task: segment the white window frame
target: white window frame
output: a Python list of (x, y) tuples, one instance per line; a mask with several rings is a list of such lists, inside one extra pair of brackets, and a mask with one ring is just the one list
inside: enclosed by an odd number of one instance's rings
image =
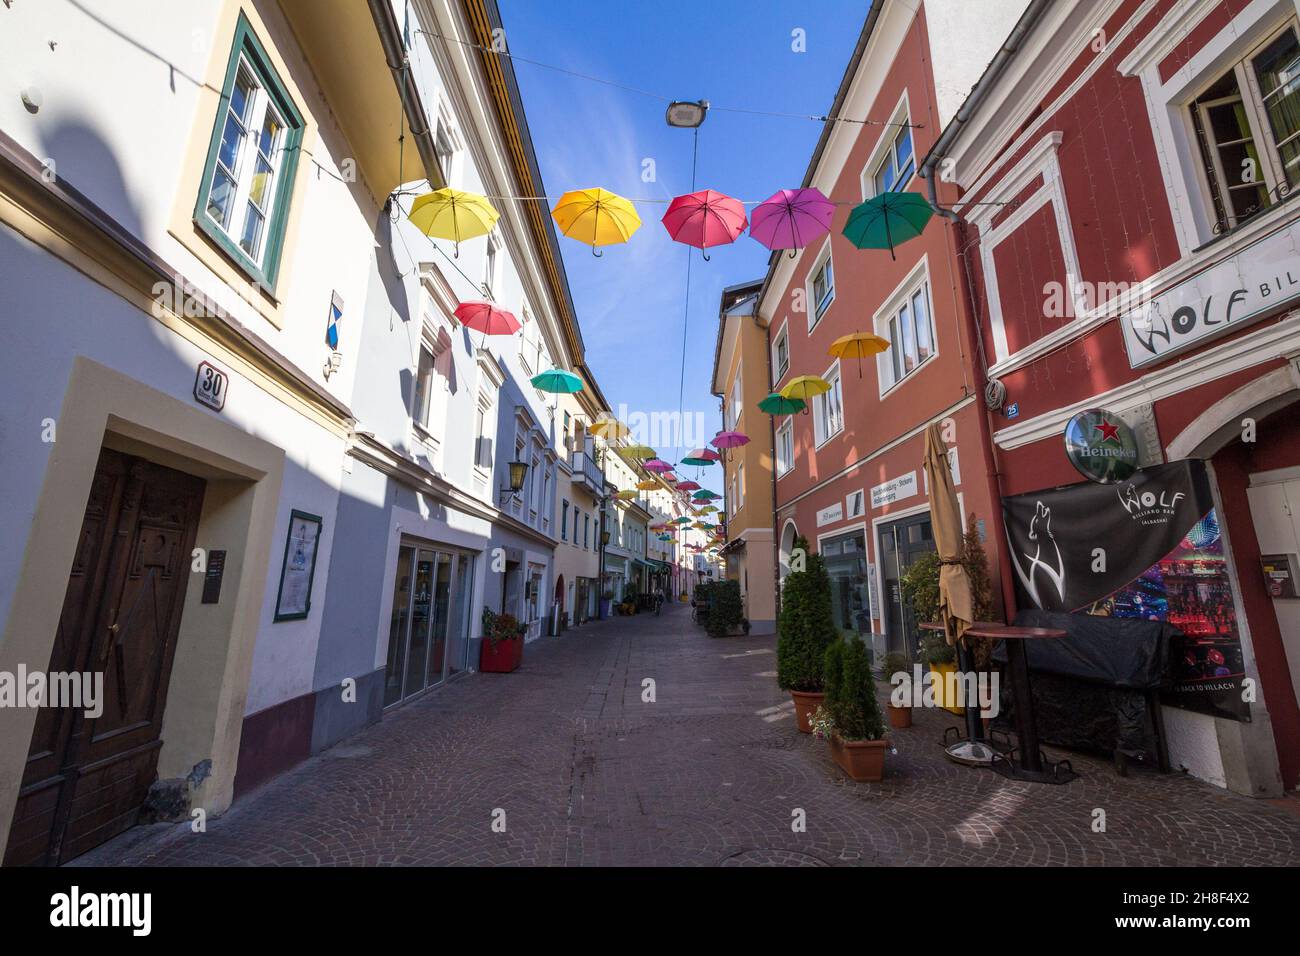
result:
[[(836, 281), (831, 238), (827, 236), (808, 273), (805, 285), (805, 300), (808, 318), (808, 332), (811, 333), (830, 309), (836, 299)], [(818, 313), (818, 303), (814, 293), (816, 275), (829, 263), (831, 279), (828, 298), (822, 312)]]
[[(847, 520), (864, 517), (866, 512), (866, 494), (865, 489), (859, 489), (848, 494), (845, 499), (845, 504), (844, 519)], [(856, 501), (858, 505), (856, 510), (852, 504)]]
[[(895, 145), (904, 128), (897, 125), (884, 126), (860, 174), (861, 193), (864, 201), (877, 195), (875, 181), (876, 175), (887, 162), (897, 165)], [(904, 179), (896, 180), (890, 191), (903, 192), (916, 176), (917, 162), (914, 130), (909, 130), (911, 145), (911, 170)], [(890, 118), (890, 124), (910, 123), (910, 110), (907, 91), (904, 90)]]
[[(815, 448), (819, 449), (832, 439), (844, 431), (845, 423), (841, 368), (838, 358), (825, 372), (822, 377), (833, 386), (827, 392), (814, 396), (812, 412), (814, 423)], [(832, 394), (838, 402), (838, 415), (835, 421), (822, 421), (827, 417), (826, 408)]]
[(728, 417), (730, 421), (727, 426), (729, 430), (737, 430), (743, 413), (743, 362), (738, 362), (735, 375), (733, 379), (728, 402)]
[[(790, 472), (794, 465), (794, 450), (793, 419), (787, 416), (784, 422), (775, 431), (775, 453), (776, 473), (778, 478), (782, 477)], [(789, 451), (787, 455), (783, 455), (782, 447), (785, 440), (789, 442)]]
[(499, 290), (502, 270), (502, 261), (501, 256), (504, 246), (502, 240), (494, 233), (489, 233), (486, 237), (486, 243), (484, 249), (483, 290), (487, 299), (492, 300)]
[[(788, 318), (782, 320), (782, 322), (773, 338), (771, 358), (773, 379), (771, 383), (772, 390), (776, 390), (777, 385), (789, 370), (790, 364), (790, 345), (788, 325)], [(779, 358), (779, 351), (782, 344), (784, 344), (786, 359), (784, 366), (781, 365)]]
[[(1182, 256), (1186, 258), (1214, 238), (1216, 216), (1189, 106), (1194, 99), (1236, 64), (1255, 53), (1300, 12), (1298, 0), (1259, 0), (1246, 6), (1167, 80), (1160, 78), (1160, 64), (1218, 5), (1210, 0), (1180, 0), (1116, 67), (1122, 76), (1141, 78), (1166, 192)], [(1289, 215), (1276, 204), (1250, 218), (1249, 229), (1259, 222), (1273, 224), (1275, 218)], [(1260, 132), (1269, 136), (1267, 149), (1272, 149), (1271, 126), (1266, 119)]]
[[(876, 356), (879, 397), (883, 398), (916, 375), (920, 371), (936, 359), (939, 353), (937, 329), (934, 314), (933, 294), (928, 265), (928, 256), (924, 256), (890, 294), (882, 306), (873, 317), (873, 328), (876, 334), (891, 342), (891, 346)], [(911, 311), (915, 296), (922, 291), (925, 298), (931, 348), (930, 354), (909, 371), (905, 371), (895, 380), (893, 369), (894, 361), (897, 356), (890, 330), (891, 321), (901, 313), (905, 305)], [(912, 321), (915, 330), (915, 314), (913, 310)]]

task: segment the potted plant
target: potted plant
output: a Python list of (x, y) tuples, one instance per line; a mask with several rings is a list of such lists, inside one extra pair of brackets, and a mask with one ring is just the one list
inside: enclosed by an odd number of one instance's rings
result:
[[(917, 623), (939, 623), (941, 619), (939, 585), (941, 563), (937, 552), (928, 552), (913, 563), (904, 573), (900, 582), (905, 596), (910, 604)], [(934, 699), (941, 706), (956, 714), (962, 714), (963, 710), (956, 705), (955, 692), (956, 684), (947, 677), (956, 672), (956, 654), (941, 631), (925, 630), (922, 634), (919, 646), (919, 655), (922, 663), (927, 665), (932, 675)]]
[[(904, 686), (911, 686), (912, 664), (907, 655), (897, 652), (891, 652), (885, 656), (882, 675), (893, 690), (893, 677), (900, 672), (908, 676)], [(906, 703), (900, 705), (893, 702), (891, 693), (891, 700), (887, 708), (889, 723), (892, 728), (902, 729), (912, 726), (912, 712), (910, 695), (908, 695)]]
[(710, 592), (714, 601), (706, 624), (708, 635), (715, 638), (726, 637), (740, 627), (743, 620), (743, 606), (738, 580), (723, 580), (711, 585)]
[(826, 651), (838, 634), (833, 618), (830, 580), (821, 556), (809, 552), (807, 539), (798, 537), (792, 554), (803, 558), (784, 579), (778, 626), (777, 667), (779, 686), (790, 693), (794, 703), (798, 729), (804, 733), (812, 733), (810, 718), (823, 699), (824, 679), (823, 668)]
[(845, 774), (855, 781), (880, 781), (883, 777), (885, 754), (888, 744), (884, 736), (884, 724), (876, 698), (876, 690), (865, 642), (853, 635), (845, 635), (834, 642), (826, 649), (824, 662), (825, 688), (824, 708), (831, 725), (829, 744), (832, 756)]
[(483, 640), (480, 647), (480, 671), (495, 673), (509, 673), (518, 668), (522, 662), (525, 626), (509, 613), (497, 614), (485, 607), (483, 613)]

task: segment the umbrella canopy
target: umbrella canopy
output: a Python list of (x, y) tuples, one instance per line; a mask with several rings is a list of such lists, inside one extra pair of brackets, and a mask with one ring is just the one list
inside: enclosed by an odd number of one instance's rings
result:
[(783, 398), (800, 400), (806, 404), (815, 396), (830, 391), (831, 385), (819, 376), (803, 375), (793, 379), (780, 390), (780, 394)]
[(914, 192), (890, 192), (880, 194), (855, 207), (851, 212), (842, 233), (859, 249), (877, 249), (888, 248), (893, 259), (895, 246), (920, 235), (934, 211), (924, 197)]
[(679, 491), (689, 491), (701, 489), (701, 485), (693, 481), (688, 480), (677, 483), (676, 488)]
[(781, 189), (755, 208), (751, 217), (750, 236), (771, 250), (798, 250), (829, 231), (835, 207), (817, 188)]
[(500, 308), (493, 303), (482, 301), (471, 301), (459, 304), (452, 314), (468, 328), (489, 335), (501, 335), (512, 334), (522, 326), (514, 315), (508, 311)]
[(709, 442), (717, 448), (728, 449), (742, 446), (748, 443), (751, 439), (746, 435), (736, 431), (721, 431)]
[(453, 241), (458, 246), (461, 241), (482, 236), (491, 231), (499, 217), (498, 211), (481, 195), (448, 188), (443, 188), (421, 196), (414, 201), (406, 218), (427, 236)]
[(858, 371), (861, 378), (861, 358), (871, 356), (887, 351), (890, 346), (889, 340), (875, 334), (862, 332), (854, 332), (836, 339), (828, 350), (829, 355), (838, 358), (854, 358), (858, 360)]
[(650, 458), (643, 463), (643, 467), (650, 471), (660, 473), (671, 472), (672, 467), (669, 463), (657, 458)]
[(698, 448), (693, 450), (686, 456), (681, 459), (682, 464), (701, 466), (710, 466), (719, 460), (720, 456), (715, 452), (710, 449), (702, 448)]
[(663, 531), (667, 526), (667, 522), (662, 521), (658, 521), (650, 524), (648, 527), (650, 531)]
[(652, 479), (644, 479), (646, 480), (639, 481), (636, 486), (638, 490), (653, 490), (660, 487), (659, 482)]
[(654, 449), (644, 445), (636, 444), (623, 446), (620, 450), (623, 454), (629, 457), (642, 460), (654, 458), (656, 453)]
[(737, 200), (715, 191), (707, 189), (674, 198), (662, 218), (662, 223), (672, 239), (701, 249), (733, 242), (745, 228), (747, 221), (743, 205)]
[(630, 429), (623, 423), (613, 418), (601, 418), (588, 425), (587, 431), (606, 440), (611, 440), (625, 438), (630, 434)]
[(684, 516), (673, 519), (673, 523), (679, 525), (684, 524), (691, 523), (693, 519), (687, 516)]
[(673, 540), (673, 536), (670, 534), (661, 534), (656, 536), (658, 540), (664, 541), (668, 541)]
[(583, 390), (583, 383), (580, 377), (569, 371), (557, 368), (553, 368), (533, 376), (530, 380), (534, 387), (542, 391), (554, 393), (574, 393)]
[(956, 643), (973, 622), (974, 604), (969, 578), (962, 563), (963, 537), (959, 509), (950, 468), (948, 449), (943, 440), (941, 426), (938, 422), (930, 424), (926, 432), (926, 447), (923, 466), (928, 478), (931, 521), (936, 549), (941, 562), (939, 577), (939, 607), (947, 641), (951, 645)]
[(640, 226), (641, 221), (631, 202), (620, 196), (598, 187), (566, 192), (555, 205), (552, 215), (562, 234), (592, 246), (594, 255), (597, 247), (617, 243), (625, 243)]
[(719, 510), (716, 506), (708, 505), (699, 509), (698, 513), (702, 515), (705, 514), (714, 513)]
[(785, 397), (779, 392), (772, 392), (758, 403), (758, 409), (769, 415), (790, 415), (803, 411), (806, 407), (806, 402), (802, 399)]
[(620, 500), (632, 500), (638, 497), (637, 491), (633, 489), (625, 489), (617, 491), (615, 496)]
[(698, 502), (707, 502), (721, 498), (722, 496), (710, 490), (703, 489), (694, 493), (692, 497), (693, 501)]

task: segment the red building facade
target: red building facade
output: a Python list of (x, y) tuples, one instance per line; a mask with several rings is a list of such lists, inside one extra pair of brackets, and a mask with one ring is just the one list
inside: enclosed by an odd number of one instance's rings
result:
[[(1196, 776), (1258, 796), (1296, 787), (1300, 769), (1300, 601), (1294, 589), (1300, 525), (1300, 201), (1300, 4), (1295, 0), (1064, 0), (1030, 4), (1007, 44), (1009, 54), (992, 64), (970, 96), (961, 123), (950, 123), (922, 163), (922, 172), (954, 214), (943, 233), (955, 235), (973, 339), (966, 350), (995, 384), (998, 409), (972, 404), (969, 414), (987, 416), (998, 495), (1009, 499), (1048, 489), (1088, 486), (1065, 453), (1064, 430), (1077, 413), (1097, 409), (1130, 427), (1143, 470), (1185, 461), (1207, 474), (1213, 511), (1140, 581), (1106, 596), (1092, 613), (1125, 613), (1167, 617), (1189, 633), (1186, 667), (1236, 680), (1238, 713), (1168, 705), (1163, 711), (1173, 762)], [(1086, 546), (1122, 550), (1126, 540), (1097, 538)], [(1122, 486), (1105, 508), (1124, 507)], [(1098, 513), (1098, 537), (1108, 516)], [(1025, 542), (1011, 541), (1012, 558)]]
[[(798, 375), (816, 375), (831, 383), (831, 391), (812, 400), (807, 413), (775, 418), (776, 530), (782, 576), (798, 535), (825, 558), (833, 580), (836, 624), (871, 640), (875, 650), (915, 654), (912, 622), (898, 584), (900, 575), (917, 556), (933, 549), (923, 460), (925, 430), (932, 421), (942, 423), (964, 518), (974, 515), (996, 567), (998, 495), (991, 471), (979, 383), (972, 364), (973, 328), (957, 257), (959, 232), (936, 220), (919, 236), (890, 251), (857, 249), (841, 233), (852, 206), (887, 190), (923, 190), (926, 184), (916, 175), (919, 163), (996, 52), (1025, 3), (976, 4), (939, 0), (918, 4), (881, 0), (873, 6), (830, 113), (841, 121), (828, 123), (803, 180), (840, 204), (830, 235), (791, 256), (775, 254), (757, 306), (771, 345), (770, 389), (777, 391)], [(851, 332), (872, 332), (892, 342), (878, 358), (836, 360), (829, 353), (832, 341)]]

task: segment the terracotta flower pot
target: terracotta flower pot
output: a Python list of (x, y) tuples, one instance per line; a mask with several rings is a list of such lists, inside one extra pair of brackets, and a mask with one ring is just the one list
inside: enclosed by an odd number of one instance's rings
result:
[(867, 782), (880, 781), (883, 777), (885, 755), (888, 744), (887, 740), (861, 741), (845, 741), (837, 734), (833, 734), (828, 742), (834, 759), (843, 771), (854, 781)]
[(791, 695), (794, 705), (798, 731), (807, 734), (812, 732), (811, 721), (811, 716), (822, 702), (825, 695), (819, 692), (812, 693), (795, 691), (791, 690)]
[(887, 708), (890, 726), (897, 729), (907, 728), (912, 726), (912, 709), (909, 707), (897, 707), (891, 704)]

